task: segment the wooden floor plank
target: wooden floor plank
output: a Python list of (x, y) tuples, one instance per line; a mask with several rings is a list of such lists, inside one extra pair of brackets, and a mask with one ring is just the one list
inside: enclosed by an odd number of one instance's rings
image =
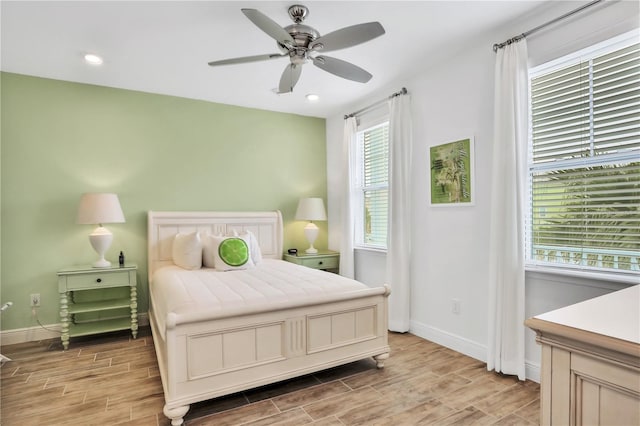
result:
[(432, 399), (415, 406), (409, 409), (393, 415), (379, 419), (377, 419), (370, 423), (371, 426), (386, 426), (409, 425), (430, 425), (437, 424), (441, 418), (451, 415), (455, 410), (443, 404), (436, 399)]
[(336, 396), (341, 399), (344, 395), (344, 394), (350, 392), (350, 388), (340, 381), (335, 381), (333, 382), (325, 383), (305, 389), (299, 390), (288, 394), (273, 398), (273, 402), (279, 410), (284, 411), (297, 407), (306, 405), (318, 400), (322, 400)]
[(242, 426), (289, 426), (306, 425), (314, 421), (311, 418), (303, 409), (298, 407), (288, 411), (279, 413), (272, 416), (246, 423)]
[(539, 391), (534, 387), (530, 386), (526, 386), (519, 381), (512, 386), (501, 392), (480, 401), (474, 405), (483, 411), (489, 414), (500, 418), (505, 417), (519, 410), (527, 405), (532, 401), (539, 397)]
[(382, 395), (374, 389), (370, 387), (365, 387), (342, 395), (338, 395), (315, 402), (310, 402), (302, 408), (315, 420), (318, 420), (332, 415), (339, 416), (349, 409), (353, 409), (368, 403), (371, 403), (382, 399)]
[[(383, 369), (377, 369), (374, 361), (368, 359), (282, 382), (194, 404), (185, 418), (186, 426), (207, 425), (223, 426), (308, 425), (318, 426), (377, 425), (398, 426), (423, 424), (456, 425), (534, 425), (539, 423), (539, 385), (532, 382), (520, 382), (514, 377), (488, 372), (484, 363), (408, 333), (389, 333), (391, 355)], [(63, 352), (59, 339), (4, 346), (1, 352), (14, 360), (4, 364), (0, 370), (0, 423), (4, 426), (109, 424), (135, 426), (170, 426), (170, 421), (163, 415), (164, 396), (152, 338), (149, 328), (141, 327), (139, 339), (132, 339), (129, 333), (115, 333), (72, 340), (69, 350)]]

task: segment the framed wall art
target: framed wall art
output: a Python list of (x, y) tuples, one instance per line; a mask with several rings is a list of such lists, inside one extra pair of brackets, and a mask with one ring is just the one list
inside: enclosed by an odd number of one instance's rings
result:
[(470, 137), (430, 147), (430, 200), (432, 206), (473, 205), (474, 199), (474, 140)]

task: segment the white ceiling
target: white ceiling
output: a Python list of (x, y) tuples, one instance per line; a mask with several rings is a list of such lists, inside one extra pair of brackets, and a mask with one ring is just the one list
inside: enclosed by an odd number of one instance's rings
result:
[[(344, 80), (306, 63), (294, 93), (279, 95), (274, 92), (288, 59), (283, 59), (209, 68), (207, 61), (278, 52), (276, 42), (259, 29), (241, 13), (240, 8), (255, 8), (283, 26), (292, 24), (286, 9), (296, 1), (136, 1), (66, 1), (5, 1), (1, 1), (1, 70), (9, 72), (170, 95), (263, 109), (323, 117), (349, 111), (343, 110), (366, 96), (423, 70), (435, 61), (494, 28), (519, 18), (541, 5), (542, 1), (312, 1), (300, 2), (309, 8), (306, 24), (325, 34), (343, 27), (365, 22), (380, 21), (387, 33), (367, 43), (327, 54), (353, 63), (373, 73), (373, 78), (365, 84)], [(87, 65), (82, 58), (87, 51), (101, 55), (105, 61), (100, 67)], [(304, 98), (307, 93), (319, 93), (321, 100), (312, 104)]]

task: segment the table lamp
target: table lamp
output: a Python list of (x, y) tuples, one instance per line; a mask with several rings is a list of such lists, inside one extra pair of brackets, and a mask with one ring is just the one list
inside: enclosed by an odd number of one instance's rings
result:
[(305, 251), (308, 254), (315, 254), (319, 252), (313, 245), (319, 233), (319, 228), (312, 221), (327, 220), (323, 199), (321, 198), (301, 198), (299, 201), (295, 217), (296, 220), (308, 220), (309, 222), (304, 229), (305, 235), (311, 246)]
[(106, 268), (111, 266), (111, 262), (105, 259), (105, 253), (111, 245), (113, 238), (112, 233), (101, 225), (108, 223), (124, 223), (125, 219), (119, 201), (117, 194), (111, 193), (86, 193), (81, 196), (76, 222), (78, 224), (84, 224), (99, 225), (89, 236), (90, 243), (100, 257), (92, 266), (96, 268)]

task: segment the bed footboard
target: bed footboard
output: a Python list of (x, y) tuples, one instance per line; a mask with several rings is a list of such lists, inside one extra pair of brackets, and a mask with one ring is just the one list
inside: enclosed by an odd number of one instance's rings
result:
[(211, 320), (177, 324), (167, 328), (164, 339), (159, 336), (156, 323), (150, 315), (166, 400), (164, 414), (172, 420), (172, 425), (181, 425), (191, 403), (209, 399), (272, 383), (370, 357), (374, 357), (378, 368), (382, 368), (389, 355), (387, 335), (387, 302), (389, 288), (385, 287), (380, 294), (329, 303)]

